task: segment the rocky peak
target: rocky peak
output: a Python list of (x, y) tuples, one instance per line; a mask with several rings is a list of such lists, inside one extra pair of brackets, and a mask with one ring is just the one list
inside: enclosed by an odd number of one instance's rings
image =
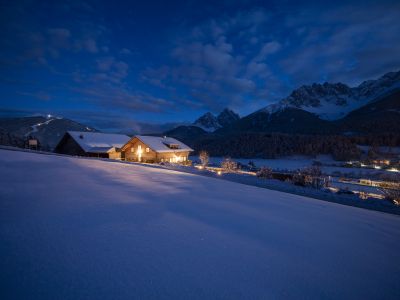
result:
[(228, 108), (225, 108), (217, 117), (218, 122), (221, 127), (225, 127), (230, 125), (236, 121), (240, 119), (240, 116), (236, 113)]
[(221, 127), (218, 122), (217, 117), (212, 114), (213, 113), (207, 112), (196, 120), (193, 124), (207, 131), (213, 131)]
[(368, 98), (374, 97), (378, 95), (383, 95), (387, 92), (396, 89), (400, 88), (400, 71), (396, 72), (391, 72), (387, 73), (376, 80), (369, 80), (365, 81), (355, 88), (353, 89), (358, 93), (359, 97)]
[(337, 105), (343, 105), (347, 104), (347, 98), (351, 97), (353, 92), (351, 88), (344, 84), (340, 83), (335, 83), (333, 84), (325, 82), (326, 83), (320, 84), (315, 83), (311, 85), (304, 85), (299, 88), (295, 90), (286, 98), (282, 101), (287, 105), (291, 105), (300, 108), (305, 106), (308, 107), (317, 107), (321, 106), (321, 102), (324, 101)]
[(234, 122), (240, 119), (239, 115), (237, 114), (233, 111), (227, 108), (225, 108), (221, 113), (216, 116), (209, 112), (206, 113), (199, 118), (194, 122), (194, 125), (199, 127), (207, 131), (211, 132), (216, 130), (222, 127), (228, 126)]
[(316, 83), (309, 85), (304, 85), (292, 92), (289, 96), (274, 104), (268, 106), (260, 110), (272, 114), (290, 107), (301, 109), (318, 115), (321, 119), (330, 120), (338, 119), (347, 115), (348, 113), (384, 96), (395, 90), (400, 89), (400, 71), (396, 72), (390, 72), (375, 80), (369, 80), (364, 82), (358, 86), (352, 88), (342, 83), (328, 83), (326, 82), (322, 84)]

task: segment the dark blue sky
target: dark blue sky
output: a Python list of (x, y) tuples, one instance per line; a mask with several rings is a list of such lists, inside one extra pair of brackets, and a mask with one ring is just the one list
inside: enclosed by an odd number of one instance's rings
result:
[(0, 66), (1, 115), (53, 114), (71, 118), (104, 129), (133, 127), (136, 122), (150, 122), (154, 123), (192, 121), (206, 111), (218, 112), (227, 106), (244, 115), (288, 95), (291, 90), (303, 84), (328, 81), (354, 85), (400, 68), (400, 1), (318, 1), (314, 2), (284, 1), (205, 1), (125, 1), (1, 1), (0, 14), (1, 33)]

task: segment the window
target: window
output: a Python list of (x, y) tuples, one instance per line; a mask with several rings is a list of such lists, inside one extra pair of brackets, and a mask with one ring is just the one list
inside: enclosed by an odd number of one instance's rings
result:
[(131, 147), (131, 151), (133, 154), (134, 151), (134, 147)]
[(142, 146), (140, 145), (138, 145), (138, 153), (141, 153), (142, 151)]
[(171, 149), (179, 149), (179, 145), (177, 144), (175, 144), (167, 142), (163, 142), (164, 144), (165, 145)]
[(147, 146), (146, 151), (148, 154), (150, 150)]

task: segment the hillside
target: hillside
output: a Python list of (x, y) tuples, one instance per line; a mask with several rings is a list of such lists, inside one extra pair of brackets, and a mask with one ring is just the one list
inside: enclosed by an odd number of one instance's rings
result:
[[(280, 298), (399, 299), (400, 266), (397, 261), (400, 250), (400, 219), (396, 216), (325, 202), (303, 197), (234, 183), (221, 180), (146, 166), (125, 164), (91, 159), (82, 159), (0, 150), (0, 223), (1, 257), (6, 258), (0, 261), (1, 275), (0, 289), (4, 299), (75, 299), (80, 298), (101, 299), (233, 299), (237, 298), (264, 299)], [(21, 174), (30, 179), (21, 181)]]
[(377, 133), (375, 134), (384, 133), (395, 133), (400, 134), (400, 90), (397, 90), (389, 95), (376, 100), (352, 112), (343, 119), (338, 121), (338, 126), (343, 131)]
[(30, 136), (38, 139), (43, 149), (50, 150), (54, 148), (67, 130), (75, 131), (96, 131), (96, 129), (90, 127), (66, 118), (37, 116), (35, 117), (7, 118), (0, 118), (0, 126), (1, 132), (7, 133), (23, 141)]

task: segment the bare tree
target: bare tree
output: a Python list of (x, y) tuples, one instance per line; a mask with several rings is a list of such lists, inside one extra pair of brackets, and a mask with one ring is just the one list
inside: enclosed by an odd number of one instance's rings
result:
[(261, 167), (259, 171), (256, 174), (256, 176), (262, 178), (271, 179), (272, 177), (272, 169), (268, 167), (262, 166), (264, 167)]
[(229, 158), (226, 158), (222, 161), (221, 166), (221, 167), (224, 172), (229, 172), (227, 173), (234, 172), (232, 173), (236, 172), (237, 168), (238, 168), (237, 163)]
[(400, 205), (400, 190), (395, 188), (389, 188), (389, 187), (381, 190), (385, 197), (385, 199), (396, 205)]
[(203, 150), (199, 154), (199, 158), (201, 162), (201, 164), (204, 168), (205, 167), (209, 164), (209, 156), (208, 152)]
[(400, 205), (400, 175), (398, 174), (397, 174), (390, 178), (394, 181), (386, 182), (385, 183), (385, 187), (381, 189), (381, 190), (385, 197), (385, 199), (396, 205)]
[(295, 185), (306, 186), (310, 186), (317, 189), (320, 189), (326, 186), (327, 186), (328, 182), (327, 177), (323, 176), (321, 170), (319, 166), (311, 166), (298, 171), (293, 175), (293, 176), (292, 180)]

